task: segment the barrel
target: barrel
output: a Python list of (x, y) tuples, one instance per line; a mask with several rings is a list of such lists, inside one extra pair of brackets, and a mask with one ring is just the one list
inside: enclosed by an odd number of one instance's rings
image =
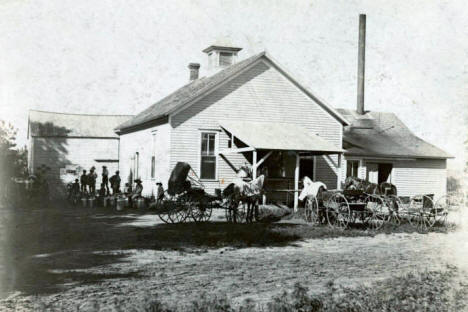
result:
[(85, 198), (81, 198), (82, 206), (85, 207), (87, 206), (87, 198), (83, 197)]
[(88, 204), (89, 208), (94, 208), (95, 206), (96, 198), (94, 197), (90, 197), (88, 200)]
[(118, 197), (116, 203), (116, 210), (119, 211), (125, 210), (124, 209), (128, 201), (126, 198)]
[(116, 206), (116, 197), (114, 196), (110, 196), (108, 200), (109, 206), (113, 208)]
[(142, 198), (138, 198), (136, 201), (136, 208), (139, 209), (144, 209), (145, 207), (145, 199), (141, 197)]

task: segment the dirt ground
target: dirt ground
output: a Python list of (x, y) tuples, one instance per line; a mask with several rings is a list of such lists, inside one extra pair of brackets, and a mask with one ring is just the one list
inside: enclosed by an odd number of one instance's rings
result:
[[(6, 208), (2, 209), (0, 280), (0, 310), (34, 310), (39, 299), (46, 303), (61, 303), (71, 309), (94, 300), (102, 305), (111, 305), (118, 300), (125, 300), (149, 294), (166, 302), (188, 303), (205, 291), (212, 294), (225, 294), (236, 302), (249, 298), (263, 302), (285, 289), (291, 289), (295, 282), (301, 282), (315, 292), (323, 291), (325, 284), (331, 280), (344, 285), (361, 284), (412, 271), (440, 269), (450, 265), (468, 272), (468, 230), (461, 224), (455, 232), (420, 234), (416, 233), (378, 234), (372, 237), (366, 236), (306, 239), (296, 235), (282, 236), (278, 232), (306, 226), (302, 224), (246, 225), (232, 226), (222, 222), (222, 214), (218, 213), (211, 218), (217, 222), (206, 225), (189, 224), (176, 226), (162, 224), (156, 215), (136, 212), (118, 213), (78, 208), (64, 207), (60, 209), (33, 209), (23, 208), (12, 211)], [(458, 221), (467, 219), (457, 215)]]

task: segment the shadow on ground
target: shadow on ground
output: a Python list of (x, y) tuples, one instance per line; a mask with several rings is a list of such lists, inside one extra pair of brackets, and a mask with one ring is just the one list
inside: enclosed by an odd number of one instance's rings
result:
[[(91, 208), (72, 207), (64, 203), (58, 203), (45, 207), (11, 207), (0, 206), (0, 298), (14, 291), (20, 291), (27, 294), (54, 293), (78, 285), (88, 283), (97, 283), (105, 279), (115, 279), (138, 278), (142, 272), (123, 272), (109, 270), (109, 266), (102, 270), (93, 270), (92, 274), (88, 269), (128, 261), (128, 251), (144, 249), (181, 251), (189, 257), (191, 252), (197, 253), (209, 248), (231, 247), (238, 248), (280, 246), (294, 246), (301, 240), (311, 238), (330, 238), (344, 236), (372, 236), (377, 234), (358, 225), (343, 231), (324, 226), (312, 226), (292, 220), (279, 223), (232, 224), (220, 221), (219, 216), (207, 223), (163, 224), (154, 212), (133, 210), (121, 212), (114, 211), (109, 208)], [(387, 233), (414, 231), (410, 228), (400, 227), (399, 230), (391, 229)]]
[[(138, 221), (142, 214), (154, 216), (154, 221), (159, 218), (150, 211), (134, 211), (118, 212), (102, 208), (93, 209), (78, 207), (72, 207), (65, 203), (44, 207), (0, 207), (0, 297), (15, 291), (19, 291), (29, 294), (49, 293), (61, 291), (65, 288), (85, 283), (95, 283), (104, 279), (138, 277), (140, 272), (104, 274), (91, 274), (84, 271), (88, 268), (100, 266), (126, 261), (126, 250), (145, 249), (191, 251), (202, 248), (266, 246), (279, 246), (293, 243), (301, 238), (295, 224), (231, 224), (222, 222), (171, 224), (155, 223), (149, 226), (132, 225), (134, 221)], [(111, 251), (113, 250), (123, 251), (119, 253), (100, 253), (95, 251)]]

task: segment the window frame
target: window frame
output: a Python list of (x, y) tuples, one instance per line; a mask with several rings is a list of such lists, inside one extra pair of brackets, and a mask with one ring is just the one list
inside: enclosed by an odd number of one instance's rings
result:
[[(198, 160), (198, 170), (199, 176), (201, 181), (208, 181), (215, 182), (219, 180), (218, 176), (219, 168), (218, 170), (219, 162), (218, 152), (219, 150), (219, 131), (209, 130), (200, 130), (199, 133)], [(215, 145), (214, 149), (215, 165), (215, 171), (214, 178), (202, 178), (202, 147), (203, 135), (206, 134), (213, 134), (215, 137), (215, 141), (214, 139)]]
[[(347, 159), (346, 162), (346, 169), (345, 178), (352, 177), (360, 178), (359, 177), (359, 170), (361, 166), (360, 161), (361, 160), (355, 159)], [(348, 175), (348, 169), (350, 166), (348, 165), (351, 163), (357, 163), (356, 174), (354, 177), (352, 174), (352, 172), (351, 175)], [(351, 172), (353, 170), (351, 168)], [(352, 168), (352, 166), (351, 167)]]

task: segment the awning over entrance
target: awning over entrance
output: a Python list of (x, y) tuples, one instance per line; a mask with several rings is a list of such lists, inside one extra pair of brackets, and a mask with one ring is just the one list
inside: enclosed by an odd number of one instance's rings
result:
[[(218, 152), (223, 155), (237, 153), (252, 152), (252, 178), (255, 179), (257, 175), (257, 170), (272, 153), (276, 151), (293, 151), (296, 155), (296, 162), (294, 176), (294, 209), (297, 210), (298, 206), (299, 181), (300, 159), (302, 153), (311, 153), (315, 155), (319, 155), (338, 154), (338, 168), (341, 168), (341, 155), (344, 151), (333, 144), (302, 127), (293, 124), (265, 122), (239, 121), (226, 121), (220, 122), (220, 126), (231, 135), (233, 143), (235, 137), (244, 143), (247, 147), (234, 148), (230, 148)], [(257, 151), (268, 151), (261, 159), (257, 159)], [(337, 169), (339, 182), (341, 170)]]
[(330, 154), (343, 153), (344, 151), (324, 139), (297, 125), (284, 123), (261, 122), (243, 121), (226, 121), (220, 123), (220, 126), (250, 147), (259, 150), (279, 150), (303, 152), (316, 152), (322, 154)]

